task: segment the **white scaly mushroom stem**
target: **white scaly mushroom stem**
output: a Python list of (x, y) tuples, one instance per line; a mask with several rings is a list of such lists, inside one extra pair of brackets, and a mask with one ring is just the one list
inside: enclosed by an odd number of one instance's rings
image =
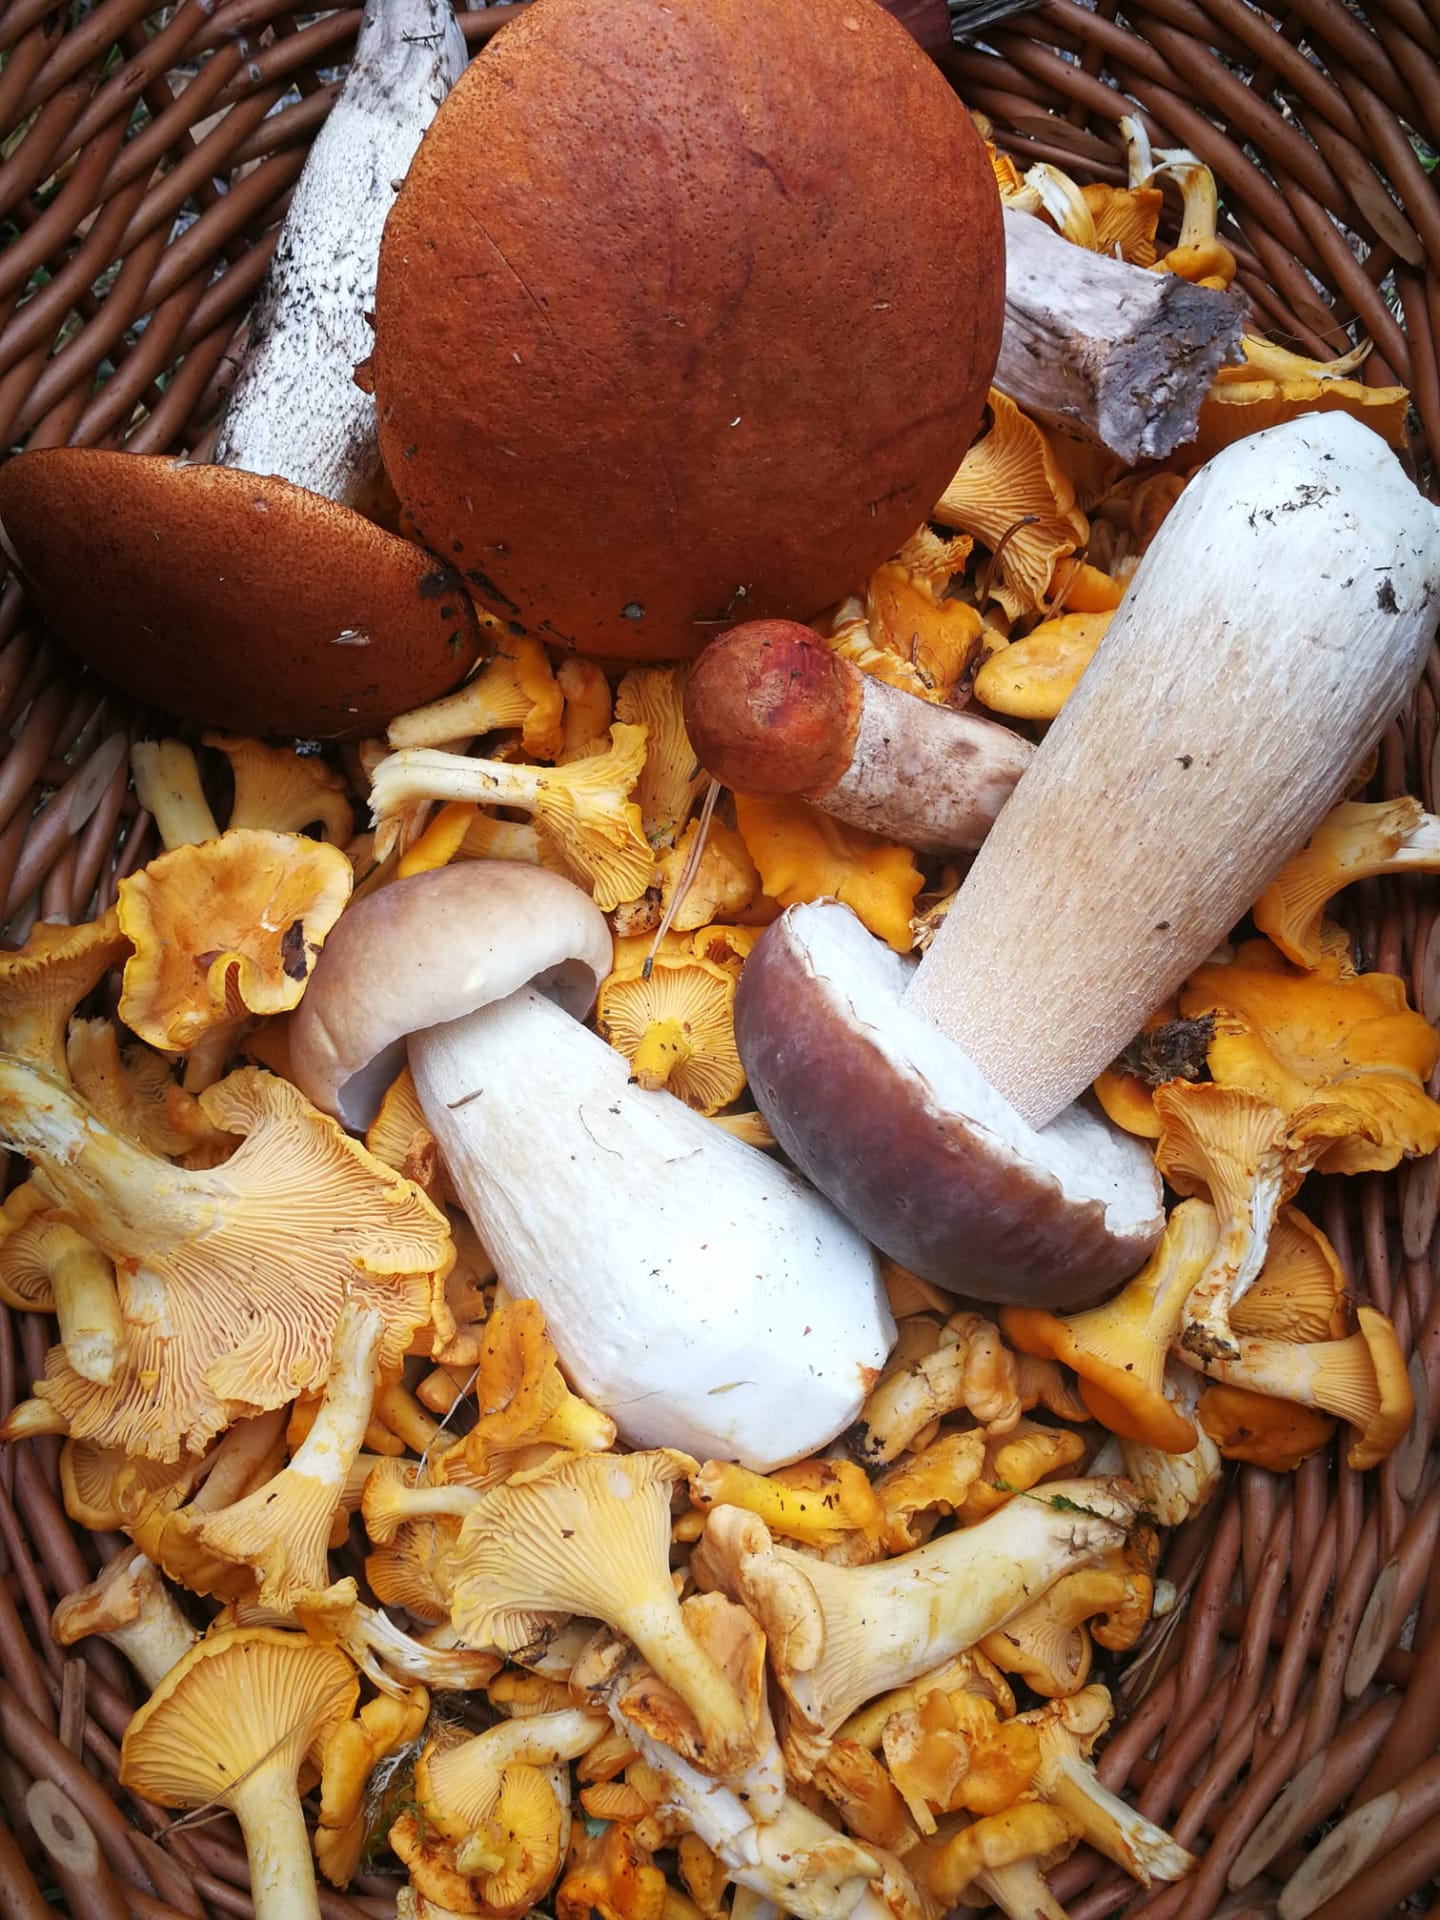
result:
[(630, 1084), (628, 1062), (541, 994), (527, 987), (469, 1016), (410, 1036), (410, 1058), (420, 1099), (448, 1169), (506, 1288), (539, 1301), (565, 1370), (585, 1398), (612, 1415), (631, 1446), (672, 1446), (700, 1458), (736, 1459), (763, 1472), (816, 1451), (856, 1417), (895, 1336), (869, 1247), (815, 1192), (765, 1155), (737, 1141), (666, 1093), (646, 1093)]
[(1033, 1126), (1043, 1127), (1068, 1105), (1228, 932), (1283, 863), (1312, 833), (1416, 682), (1440, 618), (1440, 511), (1420, 496), (1382, 440), (1346, 414), (1307, 415), (1227, 447), (1186, 488), (1145, 557), (1099, 650), (994, 826), (907, 992), (906, 1005), (955, 1041)]
[(426, 127), (467, 62), (464, 39), (447, 0), (367, 0), (348, 77), (307, 158), (251, 321), (250, 341), (215, 445), (215, 463), (279, 477), (350, 506), (356, 504), (381, 470), (373, 398), (355, 385), (352, 371), (369, 355), (381, 229)]

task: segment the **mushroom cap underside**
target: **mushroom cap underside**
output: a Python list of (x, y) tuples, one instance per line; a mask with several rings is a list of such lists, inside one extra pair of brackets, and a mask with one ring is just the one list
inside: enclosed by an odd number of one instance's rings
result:
[(532, 984), (576, 1017), (585, 1017), (613, 960), (609, 924), (584, 892), (562, 876), (515, 862), (483, 861), (452, 865), (399, 880), (352, 904), (331, 934), (290, 1028), (293, 1077), (311, 1101), (352, 1128), (369, 1126), (389, 1085), (401, 1071), (408, 1034), (459, 1019)]
[(22, 571), (48, 623), (74, 652), (104, 678), (166, 711), (247, 734), (335, 739), (361, 734), (454, 686), (474, 661), (482, 645), (474, 607), (459, 577), (423, 548), (386, 532), (359, 513), (272, 476), (102, 450), (58, 448), (20, 454), (0, 472), (0, 543)]
[(780, 1145), (798, 1167), (877, 1247), (922, 1277), (968, 1297), (1041, 1306), (1061, 1313), (1094, 1303), (1134, 1274), (1156, 1244), (1164, 1224), (1159, 1177), (1146, 1149), (1078, 1102), (1040, 1133), (1028, 1127), (955, 1046), (900, 1006), (911, 966), (869, 935), (847, 907), (823, 902), (790, 908), (765, 934), (747, 962), (736, 1001), (736, 1039), (752, 1090)]

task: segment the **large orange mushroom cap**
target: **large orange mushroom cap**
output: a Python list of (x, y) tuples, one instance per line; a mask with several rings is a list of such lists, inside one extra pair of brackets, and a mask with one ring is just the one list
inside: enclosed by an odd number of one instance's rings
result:
[(53, 448), (20, 454), (0, 473), (0, 529), (50, 625), (87, 664), (125, 690), (171, 713), (249, 734), (344, 738), (372, 731), (399, 711), (444, 692), (463, 676), (481, 648), (475, 613), (455, 574), (424, 549), (384, 531), (361, 514), (274, 476), (92, 449)]
[(818, 615), (886, 560), (924, 519), (967, 450), (998, 353), (1003, 311), (1003, 240), (999, 195), (978, 134), (950, 87), (901, 26), (868, 0), (538, 0), (475, 60), (436, 115), (387, 221), (379, 268), (373, 374), (385, 467), (424, 538), (458, 568), (486, 608), (580, 652), (636, 659), (683, 658), (738, 617)]

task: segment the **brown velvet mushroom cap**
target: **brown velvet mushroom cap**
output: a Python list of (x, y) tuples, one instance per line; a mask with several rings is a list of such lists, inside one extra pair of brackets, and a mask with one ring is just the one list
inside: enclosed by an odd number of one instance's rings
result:
[(455, 574), (422, 548), (384, 531), (359, 513), (275, 477), (102, 450), (61, 448), (22, 453), (0, 470), (0, 545), (16, 561), (51, 627), (79, 657), (109, 681), (169, 712), (240, 733), (337, 739), (375, 730), (400, 711), (445, 692), (465, 674), (481, 647), (474, 609)]
[(511, 861), (482, 861), (439, 868), (394, 882), (352, 904), (331, 933), (289, 1030), (293, 1078), (311, 1101), (352, 1128), (368, 1126), (404, 1063), (405, 1041), (412, 1032), (457, 1020), (528, 985), (544, 992), (577, 1017), (585, 1016), (612, 962), (610, 926), (587, 895), (562, 876)]
[(379, 268), (373, 372), (384, 463), (409, 514), (493, 612), (585, 653), (642, 660), (686, 657), (738, 616), (815, 616), (892, 554), (924, 518), (956, 470), (980, 419), (1003, 325), (1003, 238), (998, 192), (977, 131), (949, 85), (901, 26), (868, 0), (538, 0), (474, 61), (437, 113), (386, 223)]
[(736, 998), (736, 1039), (753, 1093), (782, 1148), (797, 1166), (878, 1248), (923, 1278), (973, 1298), (1041, 1305), (1062, 1313), (1095, 1302), (1138, 1270), (1158, 1240), (1164, 1224), (1159, 1178), (1144, 1144), (1117, 1132), (1079, 1101), (1041, 1132), (1028, 1127), (955, 1046), (900, 1005), (911, 966), (867, 933), (848, 908), (826, 902), (789, 908), (764, 934), (746, 964)]

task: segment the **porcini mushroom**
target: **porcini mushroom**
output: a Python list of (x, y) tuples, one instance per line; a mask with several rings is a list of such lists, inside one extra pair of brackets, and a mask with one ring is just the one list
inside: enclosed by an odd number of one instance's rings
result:
[[(427, 123), (465, 65), (464, 39), (441, 0), (369, 0), (346, 82), (310, 150), (252, 324), (252, 342), (216, 441), (214, 466), (86, 448), (45, 448), (16, 457), (0, 477), (0, 544), (29, 582), (50, 625), (95, 670), (160, 708), (250, 732), (333, 737), (361, 732), (455, 683), (480, 648), (476, 618), (460, 578), (422, 548), (380, 529), (355, 508), (380, 471), (374, 404), (353, 382), (353, 367), (366, 356), (382, 225)], [(105, 581), (104, 618), (96, 616), (96, 581)]]
[(1031, 745), (1011, 730), (971, 713), (922, 701), (862, 672), (797, 622), (756, 621), (732, 629), (709, 646), (692, 669), (685, 696), (686, 725), (700, 760), (713, 776), (742, 794), (799, 797), (856, 826), (925, 851), (977, 847), (1030, 759)]
[(676, 1445), (701, 1457), (736, 1457), (761, 1471), (814, 1451), (852, 1420), (894, 1334), (869, 1248), (798, 1178), (664, 1094), (631, 1087), (625, 1060), (578, 1023), (610, 965), (611, 933), (593, 903), (562, 877), (514, 863), (473, 863), (400, 880), (351, 907), (331, 936), (291, 1030), (294, 1073), (321, 1106), (362, 1127), (397, 1072), (406, 1043), (422, 1105), (451, 1175), (510, 1295), (535, 1297), (570, 1378), (634, 1445)]
[[(1032, 759), (912, 977), (833, 908), (795, 908), (767, 931), (747, 964), (737, 998), (736, 1038), (754, 1097), (786, 1152), (882, 1249), (922, 1276), (978, 1296), (1085, 1305), (1137, 1269), (1159, 1234), (1158, 1190), (1148, 1156), (1072, 1103), (1241, 916), (1288, 854), (1313, 830), (1414, 683), (1440, 619), (1440, 518), (1377, 437), (1341, 414), (1292, 422), (1227, 449), (1186, 486), (1142, 562), (1094, 660)], [(1218, 626), (1200, 560), (1208, 554), (1225, 570), (1228, 623)], [(1233, 690), (1236, 703), (1217, 724), (1216, 686)], [(1357, 563), (1330, 564), (1342, 547)]]
[(1078, 1102), (1042, 1132), (1031, 1129), (958, 1048), (950, 1048), (903, 1004), (913, 965), (871, 936), (847, 907), (821, 902), (789, 908), (765, 933), (747, 962), (736, 997), (735, 1034), (752, 1092), (785, 1152), (883, 1251), (922, 1276), (975, 1298), (1022, 1299), (1062, 1312), (1090, 1304), (1136, 1272), (1164, 1228), (1159, 1181), (1145, 1144), (1119, 1132)]

